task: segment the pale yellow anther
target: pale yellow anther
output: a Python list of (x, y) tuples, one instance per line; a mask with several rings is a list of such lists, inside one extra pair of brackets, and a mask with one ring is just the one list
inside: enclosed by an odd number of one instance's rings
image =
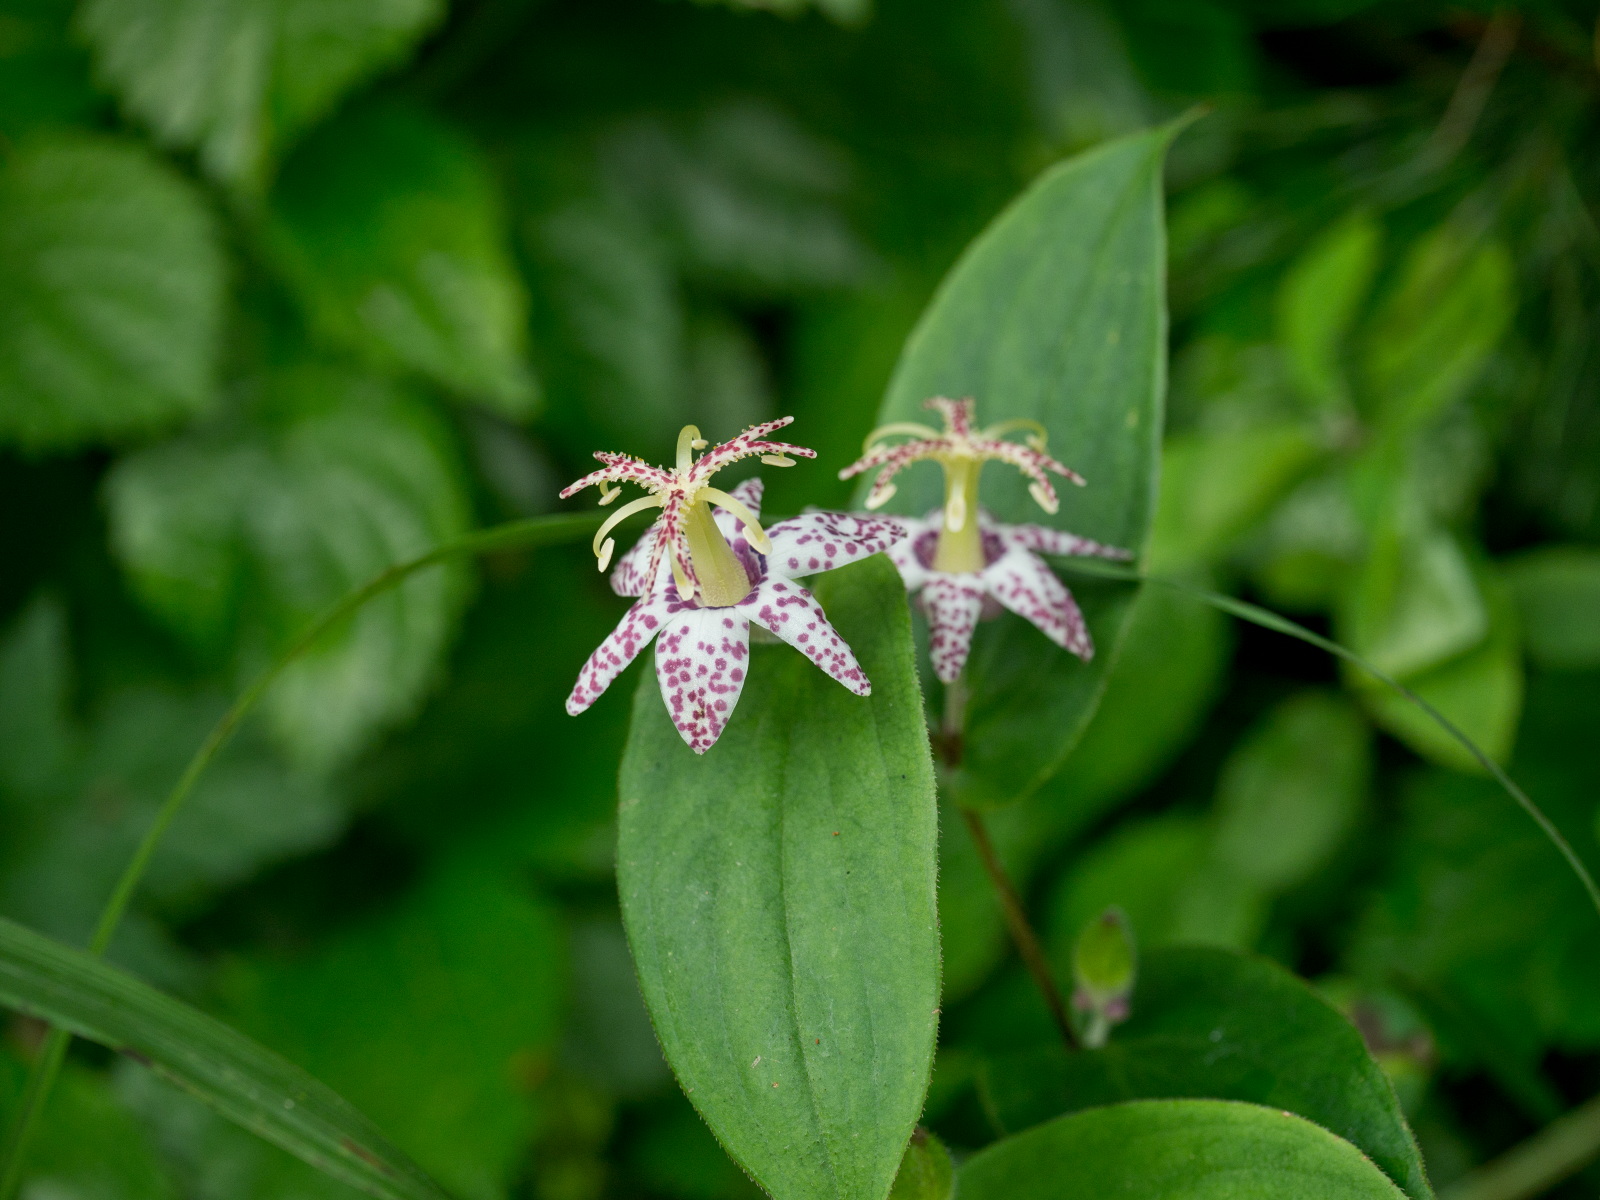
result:
[(794, 460), (783, 455), (775, 454), (765, 454), (760, 456), (760, 461), (764, 464), (776, 467), (789, 467), (795, 465)]
[(897, 493), (897, 485), (891, 483), (882, 489), (871, 492), (866, 500), (865, 505), (868, 510), (875, 510), (881, 507)]
[(771, 542), (758, 520), (748, 507), (729, 494), (718, 489), (707, 487), (700, 493), (705, 501), (719, 507), (732, 514), (742, 525), (747, 540), (754, 549), (763, 554), (771, 554)]
[(598, 569), (601, 573), (605, 572), (609, 565), (615, 549), (615, 540), (608, 538), (604, 543), (597, 556), (598, 564)]
[(1053, 515), (1059, 510), (1059, 500), (1047, 491), (1042, 483), (1034, 482), (1029, 485), (1029, 493), (1044, 511)]

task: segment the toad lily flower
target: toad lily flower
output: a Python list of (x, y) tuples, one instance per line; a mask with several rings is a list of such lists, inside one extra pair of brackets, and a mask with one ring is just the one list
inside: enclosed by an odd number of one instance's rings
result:
[(653, 638), (657, 638), (656, 673), (667, 711), (687, 745), (702, 754), (718, 740), (737, 702), (747, 673), (751, 621), (793, 646), (851, 691), (865, 697), (871, 686), (848, 645), (838, 636), (812, 594), (793, 579), (844, 565), (887, 549), (905, 533), (899, 521), (824, 512), (806, 514), (763, 529), (759, 522), (762, 481), (750, 478), (728, 493), (710, 486), (710, 478), (723, 467), (755, 455), (771, 466), (790, 466), (794, 457), (816, 457), (810, 449), (762, 439), (792, 422), (790, 417), (757, 425), (695, 459), (692, 452), (707, 446), (693, 425), (681, 431), (675, 469), (656, 468), (630, 456), (601, 452), (594, 456), (606, 465), (561, 491), (564, 499), (591, 485), (600, 486), (602, 506), (617, 498), (619, 482), (637, 483), (649, 493), (618, 510), (597, 532), (593, 546), (603, 572), (615, 551), (610, 532), (626, 515), (655, 505), (664, 511), (636, 545), (618, 563), (609, 580), (615, 593), (639, 599), (586, 662), (565, 707), (574, 716), (588, 708)]
[[(1081, 485), (1086, 481), (1045, 452), (1046, 432), (1038, 422), (1023, 419), (975, 430), (973, 399), (955, 401), (941, 397), (927, 401), (926, 407), (943, 414), (944, 431), (906, 421), (883, 426), (868, 436), (863, 457), (840, 472), (842, 480), (878, 467), (879, 473), (865, 501), (868, 509), (880, 508), (895, 492), (894, 476), (911, 464), (928, 458), (945, 469), (945, 504), (921, 520), (904, 520), (908, 535), (889, 552), (909, 592), (918, 599), (930, 622), (930, 651), (937, 677), (948, 685), (957, 679), (968, 657), (976, 623), (1008, 609), (1027, 619), (1058, 645), (1086, 661), (1093, 656), (1093, 643), (1077, 603), (1039, 554), (1096, 556), (1128, 560), (1132, 553), (1043, 526), (998, 524), (978, 507), (978, 486), (983, 463), (994, 459), (1014, 466), (1030, 479), (1029, 492), (1043, 510), (1054, 515), (1060, 506), (1050, 475)], [(1020, 429), (1028, 431), (1025, 444), (1002, 439), (1003, 434)], [(910, 441), (888, 441), (907, 435)]]

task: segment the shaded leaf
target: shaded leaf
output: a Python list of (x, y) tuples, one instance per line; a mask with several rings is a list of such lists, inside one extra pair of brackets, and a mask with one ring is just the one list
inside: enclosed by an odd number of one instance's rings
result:
[(1304, 393), (1322, 409), (1337, 409), (1349, 406), (1351, 395), (1344, 363), (1345, 343), (1377, 269), (1382, 230), (1369, 213), (1355, 212), (1321, 235), (1296, 258), (1287, 271), (1277, 293), (1277, 331), (1294, 378)]
[(380, 363), (404, 366), (447, 388), (517, 418), (530, 414), (537, 392), (526, 362), (527, 297), (509, 254), (509, 237), (496, 186), (479, 154), (460, 134), (424, 112), (396, 105), (367, 105), (340, 116), (307, 139), (287, 161), (270, 197), (272, 242), (277, 259), (317, 326), (329, 337)]
[(331, 1175), (384, 1200), (445, 1200), (444, 1194), (383, 1137), (376, 1127), (336, 1094), (293, 1065), (230, 1028), (83, 953), (0, 918), (0, 1003), (51, 1023), (133, 1057), (206, 1100), (231, 1119)]
[[(952, 270), (908, 341), (880, 411), (879, 421), (922, 420), (929, 396), (975, 397), (983, 424), (1014, 418), (1038, 419), (1049, 432), (1051, 448), (1088, 479), (1088, 487), (1068, 489), (1057, 517), (1040, 513), (1019, 474), (992, 468), (982, 503), (1002, 521), (1043, 521), (1108, 544), (1141, 551), (1151, 519), (1161, 432), (1165, 325), (1161, 165), (1175, 128), (1167, 127), (1109, 143), (1050, 169), (982, 233)], [(1103, 583), (1076, 587), (1099, 653), (1084, 665), (1014, 618), (980, 632), (968, 671), (972, 689), (963, 763), (951, 780), (963, 804), (993, 805), (1021, 800), (1057, 767), (1092, 715), (1120, 637), (1132, 589)], [(943, 501), (939, 473), (928, 465), (906, 473), (893, 511), (922, 515)]]
[(1415, 1200), (1431, 1197), (1420, 1155), (1387, 1077), (1369, 1055), (1358, 1031), (1302, 981), (1268, 960), (1213, 949), (1173, 948), (1153, 951), (1143, 959), (1130, 1017), (1104, 1049), (1067, 1055), (1056, 1046), (998, 1056), (985, 1063), (982, 1075), (985, 1100), (1003, 1130), (1014, 1133), (1062, 1113), (1133, 1100), (1190, 1097), (1246, 1101), (1296, 1114), (1352, 1141)]
[(381, 1121), (400, 1144), (460, 1196), (500, 1197), (510, 1182), (535, 1119), (531, 1091), (547, 1061), (556, 1028), (565, 965), (552, 912), (498, 870), (452, 864), (428, 880), (393, 913), (359, 923), (303, 959), (259, 958), (235, 962), (223, 983), (229, 1010), (243, 1027), (325, 1079)]
[(1600, 551), (1579, 546), (1550, 546), (1523, 554), (1505, 564), (1505, 578), (1518, 611), (1524, 647), (1534, 663), (1547, 669), (1566, 670), (1592, 668), (1600, 665)]
[[(107, 1086), (104, 1078), (70, 1064), (57, 1082), (28, 1155), (22, 1190), (26, 1196), (119, 1200), (168, 1200), (174, 1193), (152, 1145)], [(25, 1085), (25, 1068), (7, 1053), (0, 1057), (0, 1117), (9, 1125)]]
[(32, 451), (61, 449), (158, 430), (204, 411), (211, 404), (223, 307), (224, 264), (212, 217), (191, 185), (135, 142), (75, 133), (33, 141), (9, 155), (0, 175), (0, 439)]
[(721, 739), (702, 759), (688, 750), (666, 716), (653, 675), (641, 679), (620, 784), (618, 886), (643, 993), (669, 1061), (685, 1091), (736, 1160), (778, 1200), (886, 1196), (922, 1105), (931, 1065), (938, 998), (934, 782), (899, 577), (887, 560), (877, 557), (821, 577), (817, 591), (836, 627), (857, 653), (874, 687), (870, 698), (856, 698), (787, 647), (755, 648), (742, 700)]
[(209, 174), (232, 184), (253, 188), (265, 180), (276, 152), (298, 133), (330, 111), (346, 91), (402, 58), (418, 38), (444, 14), (442, 0), (242, 0), (224, 5), (201, 0), (90, 0), (79, 15), (82, 30), (94, 49), (99, 73), (117, 92), (128, 112), (147, 122), (167, 145), (196, 150)]
[[(466, 531), (469, 515), (451, 437), (433, 412), (394, 387), (338, 369), (303, 366), (273, 374), (260, 383), (264, 410), (258, 424), (172, 442), (127, 458), (112, 473), (107, 483), (113, 546), (145, 605), (186, 640), (218, 657), (231, 656), (240, 682), (252, 678), (329, 605), (382, 570)], [(263, 703), (277, 737), (300, 760), (317, 766), (343, 759), (378, 728), (413, 711), (443, 654), (464, 598), (469, 569), (449, 562), (412, 578), (373, 602), (290, 667)]]
[(1165, 1200), (1203, 1200), (1225, 1196), (1232, 1200), (1277, 1200), (1287, 1194), (1308, 1200), (1389, 1200), (1403, 1195), (1357, 1148), (1303, 1119), (1252, 1105), (1216, 1100), (1139, 1101), (1091, 1110), (1061, 1118), (981, 1151), (963, 1165), (958, 1177), (959, 1194), (966, 1200), (1139, 1200), (1158, 1195)]

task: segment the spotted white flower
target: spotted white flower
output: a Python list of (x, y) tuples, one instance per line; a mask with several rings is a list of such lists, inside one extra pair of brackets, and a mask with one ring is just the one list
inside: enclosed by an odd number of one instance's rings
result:
[(761, 480), (749, 479), (728, 493), (707, 486), (711, 474), (735, 461), (757, 455), (771, 465), (789, 465), (794, 457), (815, 457), (812, 450), (761, 439), (793, 421), (788, 418), (756, 426), (694, 460), (692, 451), (706, 446), (692, 425), (680, 437), (677, 467), (669, 472), (623, 455), (596, 454), (607, 465), (561, 492), (564, 498), (592, 484), (601, 485), (604, 505), (618, 494), (610, 486), (624, 480), (645, 486), (651, 493), (621, 509), (596, 535), (594, 546), (603, 571), (615, 547), (608, 534), (621, 517), (654, 503), (665, 511), (617, 565), (609, 580), (618, 595), (638, 598), (618, 626), (587, 660), (566, 703), (573, 716), (587, 709), (654, 638), (657, 680), (670, 717), (690, 749), (703, 754), (718, 740), (737, 703), (747, 672), (752, 621), (793, 646), (858, 696), (870, 694), (870, 682), (812, 594), (793, 580), (882, 552), (904, 535), (900, 521), (826, 512), (810, 513), (761, 529)]
[[(840, 472), (842, 480), (878, 467), (879, 473), (865, 503), (870, 510), (883, 505), (895, 492), (893, 476), (912, 463), (926, 459), (938, 462), (945, 471), (946, 503), (922, 519), (904, 520), (908, 535), (889, 550), (908, 590), (929, 618), (931, 656), (937, 677), (947, 685), (958, 678), (966, 662), (977, 623), (1009, 610), (1027, 619), (1056, 644), (1087, 661), (1094, 655), (1093, 643), (1079, 607), (1070, 592), (1039, 555), (1087, 555), (1126, 560), (1132, 553), (1037, 524), (999, 524), (978, 507), (978, 486), (984, 461), (996, 460), (1013, 465), (1031, 479), (1029, 492), (1044, 511), (1054, 514), (1060, 506), (1050, 475), (1083, 485), (1085, 480), (1046, 453), (1046, 431), (1036, 421), (1007, 421), (981, 430), (974, 427), (974, 400), (953, 401), (940, 396), (925, 403), (944, 416), (945, 430), (909, 422), (885, 425), (868, 436), (863, 457)], [(1019, 429), (1028, 430), (1026, 444), (1004, 440), (1002, 434)], [(886, 440), (909, 435), (904, 443)]]

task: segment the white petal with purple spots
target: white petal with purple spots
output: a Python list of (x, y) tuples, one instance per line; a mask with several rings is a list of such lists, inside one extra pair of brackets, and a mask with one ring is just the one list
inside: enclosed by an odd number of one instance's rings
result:
[(658, 592), (635, 603), (612, 632), (591, 655), (580, 671), (578, 679), (566, 702), (567, 713), (575, 716), (589, 708), (616, 678), (651, 641), (668, 618), (671, 608), (666, 596)]
[(1007, 608), (1028, 620), (1055, 643), (1086, 661), (1093, 657), (1093, 644), (1080, 609), (1067, 589), (1046, 563), (1027, 550), (1014, 547), (985, 569), (980, 578), (987, 592)]
[(978, 576), (931, 572), (918, 597), (928, 619), (930, 635), (930, 652), (936, 676), (944, 683), (951, 683), (958, 677), (969, 655), (974, 631), (982, 611), (985, 592)]
[(829, 512), (814, 512), (780, 522), (767, 530), (772, 546), (768, 565), (774, 575), (791, 578), (834, 569), (885, 550), (901, 539), (905, 528), (899, 520)]
[(732, 714), (743, 687), (749, 663), (749, 623), (737, 607), (719, 608), (684, 607), (672, 614), (656, 644), (656, 673), (669, 716), (687, 745), (697, 753), (703, 754), (716, 742)]
[(833, 678), (858, 695), (870, 695), (870, 683), (850, 648), (832, 627), (820, 605), (808, 590), (796, 583), (769, 576), (738, 606), (750, 619), (798, 650)]
[(1016, 548), (1060, 556), (1095, 556), (1119, 560), (1130, 560), (1134, 557), (1130, 551), (1110, 546), (1070, 533), (1034, 524), (1006, 525), (991, 526), (1008, 548)]

